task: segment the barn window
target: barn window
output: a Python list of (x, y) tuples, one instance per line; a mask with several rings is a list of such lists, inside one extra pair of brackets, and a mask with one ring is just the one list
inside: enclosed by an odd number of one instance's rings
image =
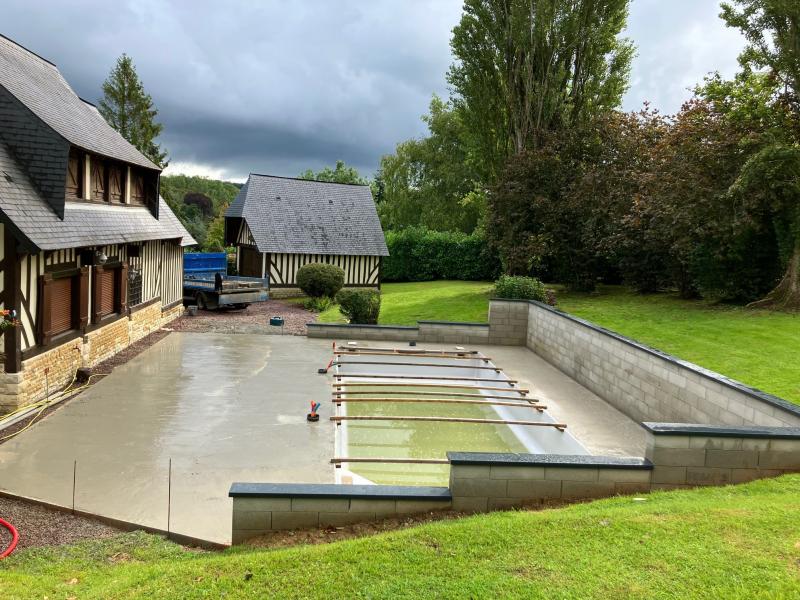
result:
[(93, 281), (93, 323), (97, 323), (114, 314), (121, 314), (127, 309), (127, 264), (95, 266), (94, 268)]
[(133, 169), (131, 173), (131, 203), (142, 205), (146, 204), (145, 183), (144, 175), (139, 169)]
[(41, 276), (39, 282), (40, 305), (38, 323), (38, 337), (39, 343), (44, 345), (49, 344), (54, 337), (72, 330), (78, 330), (85, 326), (88, 320), (88, 268), (71, 269), (60, 272), (48, 272)]
[(103, 160), (93, 156), (90, 162), (91, 166), (91, 199), (97, 201), (107, 201), (107, 163)]
[(73, 148), (69, 153), (67, 174), (65, 190), (66, 199), (82, 199), (83, 195), (83, 174), (84, 164), (83, 157), (80, 152)]
[(122, 165), (112, 164), (109, 165), (107, 170), (108, 184), (108, 201), (112, 203), (124, 203), (125, 199), (125, 175)]

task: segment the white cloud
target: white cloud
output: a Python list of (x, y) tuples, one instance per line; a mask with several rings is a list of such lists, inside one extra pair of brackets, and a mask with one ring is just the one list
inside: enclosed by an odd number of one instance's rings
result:
[(233, 174), (227, 170), (210, 165), (187, 162), (171, 162), (163, 171), (164, 175), (176, 175), (197, 176), (240, 183), (244, 182), (247, 178)]

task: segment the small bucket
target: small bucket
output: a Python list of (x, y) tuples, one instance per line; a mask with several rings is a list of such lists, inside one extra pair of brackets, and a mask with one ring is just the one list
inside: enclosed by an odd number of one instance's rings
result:
[(278, 316), (274, 316), (269, 318), (269, 324), (272, 326), (278, 326), (282, 327), (284, 324), (284, 320), (282, 317)]

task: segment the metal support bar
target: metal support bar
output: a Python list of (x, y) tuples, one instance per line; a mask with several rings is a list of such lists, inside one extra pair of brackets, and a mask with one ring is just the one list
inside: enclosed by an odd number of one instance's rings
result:
[[(380, 392), (369, 390), (362, 391), (354, 390), (347, 391), (333, 390), (334, 399), (346, 393), (348, 397), (354, 396), (358, 396), (366, 394), (371, 395), (376, 393), (396, 395), (430, 396), (453, 397), (458, 397), (482, 399), (517, 400), (519, 399), (513, 396), (495, 395), (473, 394), (453, 392), (439, 392), (417, 391), (412, 389), (405, 391), (381, 390)], [(541, 400), (533, 398), (525, 398), (531, 402), (540, 402)], [(384, 400), (391, 401), (396, 399), (388, 396)], [(516, 393), (520, 390), (510, 389), (510, 391)]]
[(447, 358), (454, 360), (478, 360), (489, 361), (491, 358), (478, 353), (470, 355), (434, 355), (423, 353), (416, 351), (412, 352), (400, 351), (391, 352), (341, 351), (335, 351), (333, 355), (342, 356), (365, 356), (369, 355), (376, 356), (406, 356), (410, 357)]
[(386, 386), (399, 387), (413, 387), (463, 389), (516, 392), (524, 395), (528, 393), (528, 389), (505, 387), (497, 387), (477, 386), (457, 384), (443, 384), (427, 383), (423, 384), (398, 382), (391, 383), (381, 382), (350, 382), (346, 383), (340, 382), (333, 382), (332, 386), (336, 388), (369, 386), (372, 387), (382, 387)]
[(416, 353), (430, 355), (458, 355), (462, 356), (471, 354), (474, 355), (480, 355), (479, 351), (475, 350), (438, 350), (414, 348), (414, 350), (404, 351), (406, 350), (395, 348), (371, 347), (365, 347), (363, 348), (347, 348), (347, 351), (339, 350), (339, 352), (354, 354), (364, 351), (365, 352), (382, 352), (402, 354), (405, 353)]
[(539, 426), (554, 427), (560, 431), (564, 431), (568, 425), (561, 423), (552, 423), (535, 421), (515, 420), (466, 418), (456, 417), (432, 417), (410, 416), (386, 416), (370, 415), (368, 416), (331, 416), (330, 419), (338, 424), (345, 420), (364, 421), (411, 421), (434, 422), (445, 422), (497, 424), (512, 425)]
[(517, 380), (510, 379), (482, 378), (450, 376), (416, 375), (375, 374), (364, 373), (346, 374), (340, 374), (336, 373), (334, 377), (339, 378), (345, 377), (352, 378), (381, 378), (404, 379), (421, 379), (426, 380), (431, 379), (435, 380), (464, 381), (483, 381), (512, 384), (517, 383)]
[(449, 460), (445, 459), (429, 459), (407, 458), (391, 458), (369, 457), (335, 457), (330, 460), (331, 464), (354, 463), (386, 463), (409, 464), (449, 464)]
[(499, 373), (503, 370), (496, 366), (447, 364), (427, 363), (401, 362), (379, 361), (338, 361), (333, 363), (334, 366), (359, 365), (386, 365), (409, 366), (429, 367), (450, 368), (466, 369), (487, 370), (491, 370)]
[(399, 398), (371, 397), (364, 398), (361, 397), (357, 398), (333, 398), (332, 402), (339, 404), (345, 402), (350, 403), (357, 402), (408, 403), (428, 403), (451, 404), (471, 404), (497, 406), (506, 406), (537, 409), (541, 413), (547, 406), (532, 402), (522, 402), (483, 400), (455, 399), (431, 398), (409, 398), (403, 397)]

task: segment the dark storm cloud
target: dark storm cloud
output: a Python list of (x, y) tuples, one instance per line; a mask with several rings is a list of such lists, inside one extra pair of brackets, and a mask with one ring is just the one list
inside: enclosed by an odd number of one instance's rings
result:
[[(161, 141), (171, 154), (173, 169), (234, 178), (244, 177), (249, 171), (293, 175), (307, 168), (318, 168), (342, 159), (371, 176), (382, 153), (391, 152), (398, 141), (425, 133), (419, 117), (425, 113), (432, 94), (448, 95), (444, 77), (451, 60), (448, 41), (460, 13), (461, 0), (237, 1), (232, 2), (133, 0), (113, 2), (94, 0), (35, 2), (28, 0), (2, 0), (0, 31), (56, 63), (80, 96), (95, 102), (101, 94), (100, 86), (117, 57), (124, 52), (133, 57), (146, 88), (153, 97), (165, 128)], [(738, 50), (735, 37), (718, 22), (716, 2), (634, 0), (628, 33), (640, 47), (625, 108), (637, 108), (645, 98), (672, 112), (687, 95), (684, 88), (700, 80), (705, 72), (715, 69), (731, 70)]]

